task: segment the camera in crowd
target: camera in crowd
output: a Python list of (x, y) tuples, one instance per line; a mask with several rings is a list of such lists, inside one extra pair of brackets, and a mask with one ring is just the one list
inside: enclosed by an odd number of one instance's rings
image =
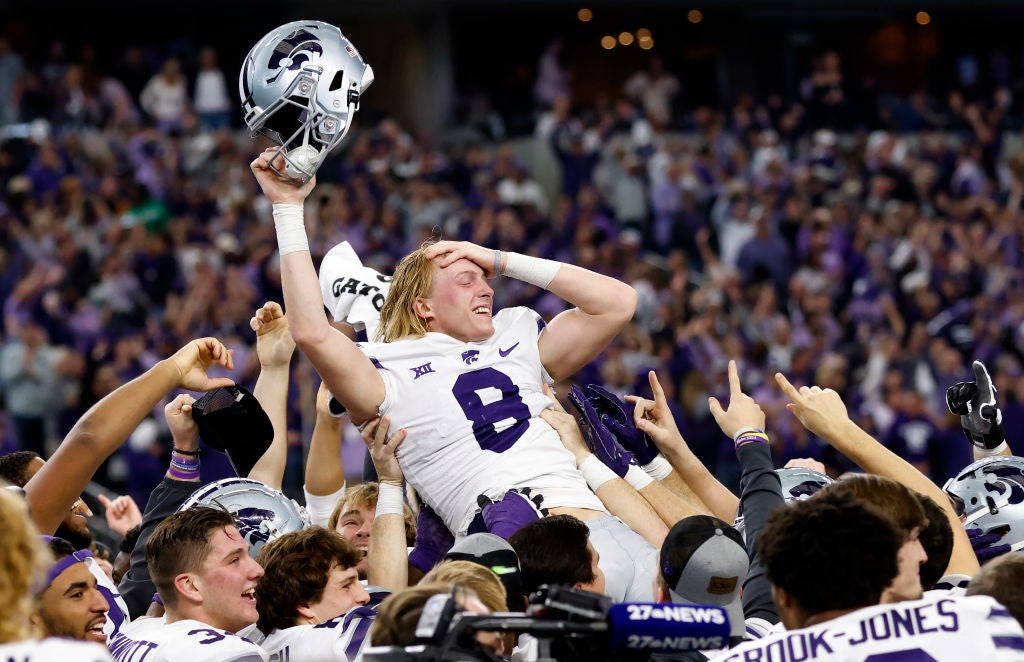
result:
[(452, 594), (438, 594), (429, 599), (417, 624), (414, 644), (406, 646), (372, 646), (363, 652), (365, 662), (449, 662), (476, 661), (499, 662), (501, 658), (477, 644), (477, 632), (511, 632), (530, 635), (536, 642), (536, 661), (589, 662), (647, 660), (652, 653), (670, 653), (723, 648), (728, 645), (730, 628), (724, 609), (715, 606), (642, 603), (613, 604), (607, 596), (572, 588), (545, 586), (531, 596), (526, 613), (474, 614), (460, 611)]

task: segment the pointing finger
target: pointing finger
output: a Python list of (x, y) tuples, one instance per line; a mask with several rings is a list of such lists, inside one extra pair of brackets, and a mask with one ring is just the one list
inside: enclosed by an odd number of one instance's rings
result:
[(730, 360), (728, 366), (728, 374), (730, 386), (730, 397), (734, 398), (742, 394), (742, 390), (735, 360)]
[(651, 387), (654, 398), (657, 403), (661, 403), (666, 401), (664, 391), (656, 374), (652, 369), (648, 374), (649, 383)]
[(785, 394), (795, 403), (802, 399), (797, 390), (787, 379), (781, 372), (776, 372), (775, 377), (777, 383)]

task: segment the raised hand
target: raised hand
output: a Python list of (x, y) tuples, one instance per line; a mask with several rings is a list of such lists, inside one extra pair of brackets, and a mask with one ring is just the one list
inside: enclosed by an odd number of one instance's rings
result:
[[(284, 172), (286, 163), (284, 158), (279, 153), (278, 148), (270, 148), (261, 153), (258, 157), (251, 162), (250, 167), (266, 197), (274, 204), (303, 204), (306, 198), (315, 186), (316, 178), (311, 178), (306, 184), (299, 186), (294, 182), (281, 176), (278, 172)], [(272, 158), (274, 167), (270, 167)]]
[(174, 447), (186, 451), (194, 451), (199, 449), (199, 431), (192, 414), (192, 406), (196, 400), (191, 394), (182, 393), (164, 407), (165, 420), (171, 433)]
[(577, 386), (572, 385), (569, 395), (569, 399), (582, 414), (581, 421), (586, 423), (590, 430), (591, 446), (594, 455), (610, 468), (620, 477), (625, 477), (631, 464), (637, 464), (633, 454), (625, 450), (608, 426), (615, 423), (608, 415), (601, 415), (591, 402)]
[(713, 396), (708, 400), (711, 413), (724, 433), (734, 440), (739, 432), (746, 428), (755, 428), (763, 432), (765, 423), (765, 414), (755, 400), (742, 391), (737, 367), (735, 360), (730, 360), (728, 366), (728, 373), (730, 388), (730, 397), (728, 409), (724, 409), (718, 399)]
[(634, 404), (633, 421), (637, 429), (648, 435), (661, 450), (669, 450), (680, 444), (685, 444), (670, 409), (663, 389), (654, 371), (649, 371), (648, 376), (654, 400), (645, 399), (638, 396), (626, 396), (626, 401)]
[(399, 464), (397, 456), (398, 447), (406, 437), (407, 432), (404, 428), (390, 435), (390, 419), (386, 417), (376, 417), (365, 424), (361, 430), (361, 435), (369, 450), (380, 483), (387, 483), (401, 487), (404, 480), (404, 475)]
[(838, 433), (844, 424), (850, 421), (846, 406), (839, 394), (830, 388), (822, 389), (817, 386), (796, 388), (780, 373), (776, 373), (775, 378), (779, 386), (791, 401), (787, 406), (807, 430), (830, 442), (841, 437)]
[(209, 378), (205, 372), (216, 364), (233, 371), (233, 350), (228, 349), (216, 338), (206, 337), (191, 341), (175, 353), (169, 360), (177, 369), (179, 377), (179, 387), (194, 391), (207, 391), (234, 384), (233, 380), (226, 378)]
[(482, 268), (486, 278), (492, 278), (496, 276), (495, 269), (495, 253), (493, 249), (488, 249), (469, 242), (440, 241), (426, 248), (425, 255), (429, 260), (441, 256), (440, 265), (442, 269), (461, 259), (468, 259)]
[(968, 440), (974, 445), (980, 448), (990, 450), (997, 448), (1005, 441), (1005, 433), (1002, 423), (1002, 416), (996, 400), (996, 389), (984, 364), (977, 360), (973, 362), (974, 382), (959, 382), (948, 388), (946, 394), (946, 401), (950, 412), (960, 416), (961, 426)]
[(281, 306), (277, 302), (269, 301), (256, 311), (249, 324), (251, 329), (256, 333), (257, 338), (256, 347), (257, 355), (263, 368), (280, 367), (289, 365), (296, 346), (289, 329), (288, 321)]
[(98, 500), (105, 509), (105, 518), (110, 529), (122, 537), (132, 528), (141, 523), (142, 519), (141, 511), (132, 497), (128, 495), (119, 496), (112, 500), (102, 494), (98, 494)]
[(600, 416), (600, 421), (614, 436), (623, 449), (632, 453), (639, 465), (647, 465), (658, 456), (659, 450), (650, 437), (638, 429), (633, 420), (631, 408), (614, 394), (598, 384), (590, 384), (585, 389), (586, 397)]

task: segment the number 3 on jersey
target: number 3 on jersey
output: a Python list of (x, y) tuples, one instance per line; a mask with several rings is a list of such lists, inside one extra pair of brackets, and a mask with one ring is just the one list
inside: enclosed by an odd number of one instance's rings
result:
[[(452, 391), (467, 418), (472, 422), (474, 436), (482, 449), (500, 453), (510, 448), (525, 432), (529, 425), (530, 411), (519, 395), (519, 389), (507, 375), (493, 368), (488, 367), (459, 375)], [(494, 399), (494, 391), (500, 392), (500, 398)], [(484, 397), (489, 395), (488, 402), (484, 403)]]

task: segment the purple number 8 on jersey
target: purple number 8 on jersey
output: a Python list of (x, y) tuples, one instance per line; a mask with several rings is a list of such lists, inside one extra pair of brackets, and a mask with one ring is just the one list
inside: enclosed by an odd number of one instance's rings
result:
[[(466, 416), (473, 424), (473, 434), (482, 449), (500, 453), (512, 447), (528, 428), (531, 415), (529, 409), (519, 395), (519, 389), (507, 375), (493, 368), (489, 367), (461, 374), (455, 382), (452, 392)], [(492, 388), (497, 390), (501, 393), (501, 398), (485, 404), (479, 392)], [(498, 432), (497, 425), (505, 421), (513, 421), (510, 426)]]

